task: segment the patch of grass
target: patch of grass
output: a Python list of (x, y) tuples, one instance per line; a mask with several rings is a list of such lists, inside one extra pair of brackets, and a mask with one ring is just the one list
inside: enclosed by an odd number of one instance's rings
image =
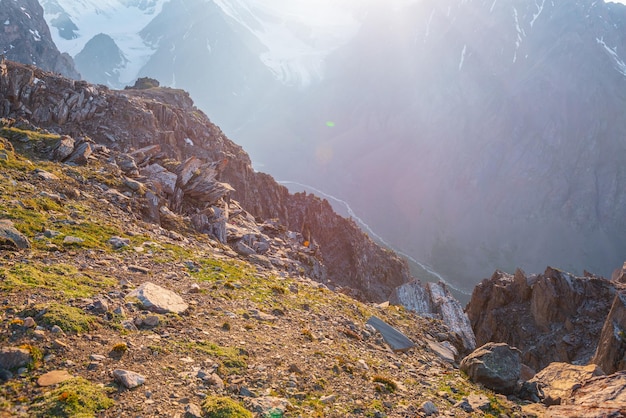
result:
[(39, 306), (39, 310), (43, 308), (44, 312), (41, 316), (40, 322), (51, 327), (55, 325), (59, 326), (64, 332), (75, 333), (81, 333), (89, 331), (93, 326), (96, 321), (95, 317), (86, 313), (81, 309), (57, 303), (52, 303), (46, 306)]
[(19, 348), (25, 349), (29, 351), (31, 356), (31, 360), (27, 366), (28, 370), (34, 370), (40, 366), (43, 359), (43, 354), (42, 350), (37, 347), (30, 344), (22, 344)]
[(71, 379), (61, 383), (53, 390), (44, 394), (36, 399), (30, 410), (34, 417), (71, 417), (80, 418), (95, 417), (98, 412), (106, 410), (114, 405), (114, 401), (107, 396), (107, 390), (102, 387), (97, 386), (85, 379), (80, 377)]
[(115, 284), (115, 280), (107, 277), (92, 278), (78, 271), (74, 266), (59, 264), (49, 266), (37, 264), (20, 264), (7, 268), (0, 268), (0, 289), (6, 292), (21, 292), (33, 289), (55, 292), (56, 296), (61, 296), (65, 299), (90, 297)]
[(195, 342), (182, 342), (177, 344), (186, 351), (192, 350), (201, 353), (209, 355), (218, 359), (219, 361), (222, 374), (242, 374), (247, 368), (246, 360), (247, 356), (243, 350), (231, 347), (224, 347), (210, 342), (202, 341), (197, 341)]
[(203, 415), (206, 418), (253, 418), (253, 414), (247, 410), (239, 403), (227, 397), (210, 396), (205, 399), (202, 405)]
[(385, 391), (391, 393), (397, 391), (398, 387), (397, 383), (392, 379), (384, 376), (379, 375), (375, 375), (371, 380), (375, 383), (380, 383), (382, 384)]

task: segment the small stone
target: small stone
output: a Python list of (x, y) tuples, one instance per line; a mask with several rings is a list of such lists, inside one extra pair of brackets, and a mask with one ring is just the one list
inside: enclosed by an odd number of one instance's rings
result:
[(23, 326), (26, 328), (35, 328), (37, 325), (33, 318), (31, 317), (28, 317), (24, 318)]
[(420, 410), (427, 416), (436, 415), (440, 412), (439, 411), (436, 405), (431, 401), (426, 401), (428, 402), (425, 402), (421, 405)]
[(67, 344), (66, 344), (62, 341), (57, 339), (57, 340), (52, 341), (52, 347), (56, 348), (58, 350), (63, 350), (67, 348)]
[(64, 331), (57, 325), (55, 325), (51, 328), (51, 332), (55, 334), (57, 334), (64, 335)]
[(36, 329), (35, 331), (34, 329), (32, 336), (36, 339), (42, 340), (46, 338), (46, 334), (44, 330), (40, 329)]
[(100, 364), (101, 363), (92, 361), (87, 366), (87, 370), (92, 371), (97, 370), (100, 366)]
[(141, 266), (135, 265), (131, 265), (127, 267), (129, 271), (143, 274), (149, 274), (150, 270), (147, 268)]
[(41, 169), (36, 169), (35, 171), (34, 169), (34, 174), (41, 179), (48, 181), (55, 181), (59, 180), (58, 176)]
[(103, 314), (107, 312), (109, 309), (109, 303), (104, 299), (100, 298), (100, 299), (95, 300), (93, 304), (93, 309), (95, 313)]
[(46, 373), (38, 378), (37, 383), (38, 385), (43, 387), (55, 385), (56, 384), (72, 378), (73, 376), (69, 374), (66, 370), (57, 370)]
[(114, 236), (108, 240), (108, 244), (112, 246), (113, 248), (117, 250), (125, 247), (130, 245), (130, 239), (126, 238), (122, 238), (117, 236)]
[(152, 328), (158, 326), (160, 322), (160, 318), (158, 316), (154, 315), (150, 315), (144, 318), (143, 317), (141, 324), (142, 326)]
[(128, 389), (132, 389), (142, 385), (145, 383), (145, 377), (135, 372), (119, 369), (117, 369), (112, 372), (114, 379)]
[(122, 327), (126, 330), (131, 331), (138, 331), (138, 328), (133, 321), (129, 320), (128, 320), (121, 322)]
[(43, 231), (43, 233), (46, 238), (54, 238), (60, 235), (60, 232), (47, 229)]
[(63, 244), (70, 245), (80, 244), (84, 242), (84, 239), (78, 237), (72, 236), (65, 236), (63, 240)]
[(200, 288), (199, 284), (195, 283), (193, 283), (190, 287), (188, 292), (192, 294), (196, 294), (200, 292), (201, 288)]
[(104, 361), (106, 358), (106, 356), (102, 355), (95, 354), (91, 354), (90, 356), (90, 360), (100, 362)]
[(202, 411), (200, 407), (194, 404), (189, 404), (185, 406), (185, 413), (184, 418), (202, 418), (203, 416)]
[(321, 402), (325, 404), (328, 404), (333, 402), (337, 399), (337, 395), (333, 394), (325, 396), (322, 396), (320, 399)]

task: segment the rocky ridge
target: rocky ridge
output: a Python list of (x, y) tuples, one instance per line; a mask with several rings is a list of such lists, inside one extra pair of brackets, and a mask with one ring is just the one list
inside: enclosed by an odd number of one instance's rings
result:
[[(0, 414), (10, 416), (118, 416), (211, 417), (227, 408), (243, 417), (450, 416), (523, 416), (516, 404), (467, 380), (453, 365), (431, 349), (431, 344), (454, 337), (441, 321), (418, 316), (403, 309), (362, 303), (306, 276), (308, 260), (315, 261), (314, 247), (304, 245), (303, 237), (274, 222), (259, 223), (222, 189), (215, 193), (227, 217), (224, 240), (195, 231), (189, 218), (176, 213), (166, 205), (151, 206), (149, 194), (160, 200), (173, 197), (159, 189), (171, 186), (214, 192), (203, 180), (214, 172), (207, 168), (205, 177), (188, 168), (197, 160), (169, 161), (149, 156), (163, 151), (150, 147), (128, 154), (112, 150), (85, 137), (80, 139), (52, 133), (23, 121), (3, 120), (0, 129), (0, 216), (14, 246), (0, 251), (0, 288), (2, 292), (0, 348)], [(414, 347), (394, 353), (377, 331), (366, 323), (373, 315), (409, 337)], [(165, 170), (149, 169), (157, 175), (142, 178), (141, 171), (160, 163)], [(158, 207), (159, 223), (151, 222), (145, 215)], [(134, 164), (146, 158), (151, 164)]]
[[(542, 275), (527, 275), (518, 269), (513, 276), (497, 270), (490, 279), (483, 280), (474, 290), (467, 312), (479, 346), (488, 342), (504, 342), (521, 350), (523, 363), (538, 371), (553, 362), (587, 364), (594, 357), (601, 334), (617, 292), (618, 283), (589, 274), (584, 277), (577, 277), (569, 273), (548, 267)], [(607, 368), (606, 373), (613, 373), (615, 368)]]
[[(105, 87), (55, 76), (38, 69), (7, 62), (0, 84), (0, 117), (26, 118), (37, 126), (78, 138), (87, 136), (94, 142), (126, 155), (130, 169), (126, 174), (135, 174), (135, 166), (141, 166), (143, 173), (159, 184), (160, 196), (154, 196), (153, 218), (158, 221), (157, 209), (164, 206), (180, 215), (199, 219), (204, 211), (210, 209), (212, 201), (196, 208), (197, 198), (180, 180), (192, 180), (194, 170), (215, 163), (212, 175), (221, 182), (230, 184), (234, 190), (230, 193), (252, 217), (263, 219), (277, 219), (289, 229), (301, 233), (301, 241), (319, 245), (319, 254), (323, 263), (318, 273), (319, 279), (344, 288), (367, 300), (384, 301), (395, 287), (409, 281), (410, 277), (406, 263), (392, 253), (381, 248), (361, 232), (353, 221), (337, 216), (328, 203), (312, 195), (300, 194), (290, 195), (285, 187), (279, 185), (268, 175), (253, 171), (248, 155), (233, 143), (194, 106), (188, 94), (180, 90), (158, 89), (112, 91)], [(162, 160), (172, 159), (182, 162), (167, 170)]]

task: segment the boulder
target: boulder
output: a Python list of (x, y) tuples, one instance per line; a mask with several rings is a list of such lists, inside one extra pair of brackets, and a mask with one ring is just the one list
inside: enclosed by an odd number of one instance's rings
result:
[(568, 398), (573, 388), (596, 376), (600, 376), (604, 374), (600, 368), (594, 364), (585, 366), (581, 366), (564, 363), (551, 363), (550, 365), (538, 373), (528, 383), (532, 384), (536, 383), (538, 388), (539, 396), (543, 403), (547, 405), (557, 405), (561, 404), (563, 400)]
[(603, 327), (597, 347), (596, 352), (592, 360), (593, 363), (598, 365), (603, 371), (610, 374), (620, 370), (626, 370), (626, 289), (618, 291)]
[(502, 343), (488, 343), (479, 348), (463, 359), (460, 365), (461, 370), (467, 374), (473, 382), (482, 384), (486, 387), (503, 394), (509, 394), (514, 393), (517, 387), (521, 371), (521, 354), (519, 350)]
[(135, 372), (130, 371), (121, 369), (117, 369), (112, 372), (112, 374), (115, 380), (126, 388), (128, 389), (132, 389), (142, 385), (145, 383), (145, 377)]
[(75, 141), (71, 136), (63, 135), (59, 140), (56, 145), (53, 149), (51, 153), (51, 159), (58, 161), (63, 161), (71, 155), (74, 150), (75, 145)]
[(14, 227), (14, 224), (10, 220), (2, 219), (0, 222), (0, 249), (11, 250), (25, 249), (30, 248), (30, 243), (28, 239)]
[(188, 309), (188, 304), (177, 294), (171, 291), (149, 282), (146, 282), (136, 289), (130, 292), (126, 297), (129, 298), (137, 298), (144, 308), (153, 312), (162, 314), (171, 313), (181, 314)]
[(90, 156), (94, 152), (91, 145), (88, 141), (84, 141), (78, 143), (69, 157), (64, 162), (77, 165), (86, 165)]

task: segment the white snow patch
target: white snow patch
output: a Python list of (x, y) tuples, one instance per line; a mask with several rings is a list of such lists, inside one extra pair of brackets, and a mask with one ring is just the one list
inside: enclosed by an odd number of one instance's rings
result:
[(461, 53), (461, 56), (459, 64), (459, 72), (462, 68), (464, 63), (467, 47), (467, 44), (466, 46), (465, 44)]
[(29, 32), (33, 35), (33, 39), (37, 42), (41, 41), (41, 36), (38, 31), (39, 30), (35, 30), (29, 29)]
[(622, 75), (626, 76), (626, 64), (619, 56), (616, 51), (618, 47), (611, 48), (604, 42), (603, 38), (596, 38), (597, 43), (601, 45), (604, 49), (614, 61), (617, 71), (621, 73)]
[(515, 63), (517, 59), (517, 53), (521, 44), (523, 40), (523, 39), (526, 35), (524, 31), (520, 26), (517, 8), (513, 7), (513, 12), (517, 33), (517, 37), (515, 42), (516, 46), (514, 53), (513, 59), (513, 63)]
[(8, 18), (4, 23), (4, 25), (10, 25), (10, 21)]
[(490, 13), (493, 12), (495, 6), (497, 2), (497, 0), (494, 0), (490, 8)]
[(533, 18), (530, 23), (530, 27), (532, 28), (535, 22), (539, 16), (542, 12), (544, 8), (545, 0), (542, 0), (540, 6), (536, 1), (535, 4), (538, 9), (537, 14), (536, 12), (533, 16)]
[(189, 138), (185, 138), (184, 140), (186, 144), (190, 146), (194, 146), (194, 145), (193, 141)]

